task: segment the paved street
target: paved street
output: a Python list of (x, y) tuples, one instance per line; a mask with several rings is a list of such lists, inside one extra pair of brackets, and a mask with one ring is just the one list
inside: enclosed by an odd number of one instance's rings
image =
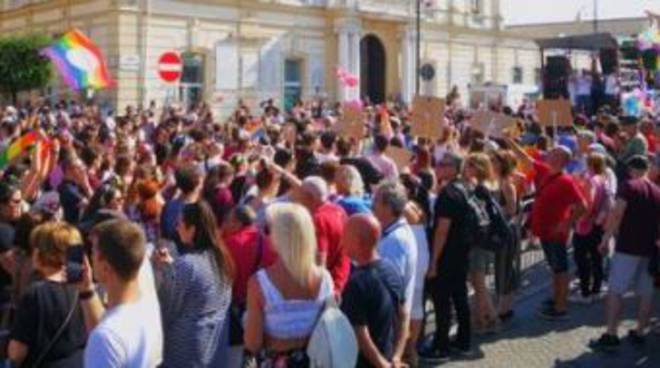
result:
[[(587, 346), (589, 340), (602, 334), (604, 307), (603, 302), (589, 306), (571, 305), (571, 319), (564, 322), (548, 322), (540, 319), (535, 315), (539, 305), (549, 294), (547, 282), (549, 275), (544, 265), (538, 264), (526, 274), (526, 285), (518, 303), (514, 320), (500, 334), (490, 337), (475, 337), (475, 357), (460, 361), (454, 361), (441, 366), (454, 368), (465, 367), (511, 368), (550, 367), (570, 368), (649, 367), (660, 367), (660, 335), (652, 334), (643, 349), (633, 348), (625, 339), (619, 353), (613, 354), (594, 353)], [(627, 334), (628, 329), (634, 325), (634, 301), (631, 295), (627, 300), (625, 319), (619, 335)], [(656, 298), (656, 306), (660, 306), (660, 298)]]

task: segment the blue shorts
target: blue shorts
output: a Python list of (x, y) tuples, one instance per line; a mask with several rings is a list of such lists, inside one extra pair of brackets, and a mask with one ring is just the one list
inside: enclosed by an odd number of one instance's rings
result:
[(542, 246), (547, 262), (553, 273), (557, 274), (567, 272), (568, 270), (568, 255), (567, 248), (566, 244), (558, 242), (546, 242), (542, 241)]

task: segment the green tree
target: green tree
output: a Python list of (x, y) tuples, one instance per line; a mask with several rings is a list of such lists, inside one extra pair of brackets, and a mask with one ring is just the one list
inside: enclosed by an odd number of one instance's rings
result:
[(47, 36), (38, 34), (28, 35), (0, 37), (0, 92), (10, 96), (13, 103), (17, 103), (17, 94), (22, 91), (44, 88), (52, 78), (52, 69), (49, 60), (39, 54), (40, 50), (50, 44), (52, 40)]

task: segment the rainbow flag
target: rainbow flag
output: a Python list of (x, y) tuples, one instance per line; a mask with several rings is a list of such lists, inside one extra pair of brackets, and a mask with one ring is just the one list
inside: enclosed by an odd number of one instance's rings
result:
[(35, 131), (33, 131), (23, 135), (17, 140), (12, 143), (0, 156), (0, 170), (6, 166), (31, 147), (35, 145), (39, 141), (41, 137), (39, 133)]
[(49, 58), (54, 64), (67, 85), (74, 90), (78, 91), (85, 88), (100, 89), (111, 87), (115, 85), (114, 81), (111, 78), (103, 56), (97, 46), (79, 30), (73, 29), (50, 46), (42, 50), (41, 54)]

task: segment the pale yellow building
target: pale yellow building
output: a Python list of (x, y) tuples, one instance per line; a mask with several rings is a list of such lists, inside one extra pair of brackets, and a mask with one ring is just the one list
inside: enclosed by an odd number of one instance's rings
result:
[[(120, 109), (129, 104), (170, 101), (188, 102), (202, 98), (212, 103), (217, 111), (225, 113), (231, 110), (239, 97), (253, 103), (273, 96), (282, 104), (288, 104), (297, 97), (325, 96), (333, 101), (367, 96), (376, 101), (397, 97), (409, 102), (415, 90), (415, 53), (414, 0), (90, 0), (5, 0), (0, 15), (0, 30), (3, 34), (32, 31), (58, 35), (73, 27), (81, 29), (101, 47), (119, 84), (117, 89), (98, 93), (97, 98), (103, 103)], [(421, 93), (444, 96), (454, 84), (466, 95), (468, 86), (488, 82), (506, 85), (513, 94), (534, 91), (538, 81), (540, 60), (537, 48), (528, 36), (513, 34), (503, 28), (499, 0), (423, 0), (421, 62), (433, 68), (432, 78), (421, 83)], [(180, 83), (170, 86), (158, 78), (158, 58), (170, 49), (184, 56), (184, 76)], [(360, 88), (346, 88), (337, 83), (336, 72), (338, 66), (360, 77)], [(64, 90), (55, 85), (52, 98), (60, 97)]]

